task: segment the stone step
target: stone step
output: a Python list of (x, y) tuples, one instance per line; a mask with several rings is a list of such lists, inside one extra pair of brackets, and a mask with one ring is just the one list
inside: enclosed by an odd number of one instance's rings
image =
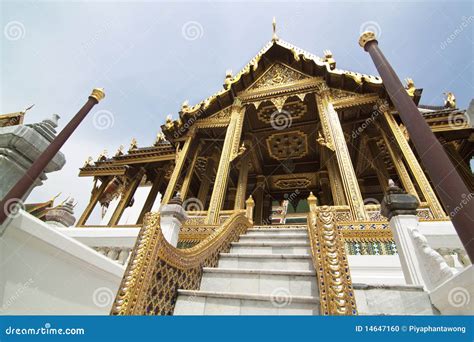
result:
[(220, 253), (218, 268), (256, 269), (269, 269), (292, 270), (314, 270), (314, 269), (310, 254), (262, 254), (260, 255), (250, 254)]
[(307, 229), (307, 225), (265, 225), (257, 226), (259, 225), (255, 226), (252, 226), (254, 227), (250, 229), (265, 229), (282, 230), (289, 229), (293, 230), (302, 229)]
[(280, 234), (266, 233), (268, 234), (255, 236), (251, 235), (241, 235), (239, 241), (240, 242), (255, 242), (259, 243), (274, 242), (304, 242), (309, 243), (307, 235), (295, 234)]
[(252, 242), (232, 242), (230, 253), (241, 254), (307, 254), (311, 254), (310, 246), (308, 242), (266, 242), (262, 243)]
[(244, 235), (251, 236), (265, 236), (269, 234), (274, 235), (287, 235), (285, 234), (302, 235), (307, 236), (307, 230), (306, 228), (290, 229), (279, 229), (269, 228), (271, 229), (264, 228), (260, 229), (250, 228), (252, 229), (248, 229), (246, 234)]
[(318, 315), (320, 306), (318, 297), (304, 296), (288, 296), (284, 293), (276, 293), (273, 295), (259, 295), (244, 293), (232, 293), (209, 291), (178, 290), (178, 297), (173, 315)]
[(318, 290), (316, 278), (316, 274), (313, 270), (299, 271), (272, 269), (265, 270), (247, 269), (225, 268), (205, 268), (203, 270), (203, 276), (201, 281), (200, 290), (205, 291), (230, 292), (232, 293), (245, 291), (247, 293), (269, 295), (276, 292), (280, 292), (284, 293), (288, 296), (318, 296)]

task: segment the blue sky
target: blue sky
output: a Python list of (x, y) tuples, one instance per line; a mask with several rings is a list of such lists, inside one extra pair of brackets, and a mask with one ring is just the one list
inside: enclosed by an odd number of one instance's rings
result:
[[(193, 104), (221, 89), (227, 68), (238, 72), (271, 38), (271, 22), (274, 15), (277, 20), (277, 33), (283, 39), (317, 55), (325, 49), (332, 50), (338, 68), (376, 75), (376, 70), (368, 54), (359, 47), (357, 43), (361, 28), (374, 28), (378, 33), (380, 46), (401, 78), (412, 77), (417, 87), (424, 89), (421, 103), (442, 105), (444, 91), (455, 92), (459, 107), (466, 108), (474, 94), (473, 59), (473, 44), (474, 12), (472, 2), (318, 2), (174, 2), (127, 1), (85, 2), (51, 1), (45, 2), (1, 1), (1, 80), (0, 113), (18, 112), (34, 102), (35, 106), (26, 116), (27, 123), (40, 121), (55, 112), (61, 116), (59, 130), (76, 113), (94, 87), (105, 87), (106, 97), (89, 115), (62, 150), (66, 154), (67, 163), (63, 170), (50, 175), (44, 186), (35, 190), (28, 201), (43, 201), (62, 191), (63, 196), (73, 196), (79, 201), (77, 212), (87, 204), (92, 180), (77, 178), (78, 169), (90, 154), (95, 158), (104, 148), (112, 155), (121, 143), (127, 147), (132, 137), (136, 137), (140, 146), (150, 146), (168, 114), (176, 116), (182, 102), (187, 99)], [(107, 129), (98, 129), (93, 119), (98, 110), (110, 111), (112, 120)]]

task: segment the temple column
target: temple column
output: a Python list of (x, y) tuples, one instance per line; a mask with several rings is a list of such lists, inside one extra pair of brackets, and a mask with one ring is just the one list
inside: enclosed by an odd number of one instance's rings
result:
[(208, 158), (206, 164), (205, 171), (202, 176), (201, 180), (201, 184), (199, 189), (197, 198), (202, 204), (202, 208), (205, 208), (208, 194), (209, 193), (212, 177), (214, 166), (214, 159), (210, 158)]
[(255, 209), (254, 210), (255, 223), (261, 225), (263, 220), (263, 206), (264, 198), (265, 182), (265, 178), (262, 174), (257, 176), (256, 188), (254, 192)]
[(387, 167), (384, 162), (382, 158), (381, 159), (382, 154), (375, 140), (367, 140), (367, 146), (369, 150), (369, 156), (371, 165), (376, 174), (382, 191), (385, 195), (388, 184), (389, 176), (387, 171)]
[(201, 143), (195, 150), (191, 161), (188, 167), (183, 183), (181, 187), (180, 196), (183, 201), (185, 201), (188, 193), (194, 170), (198, 157), (202, 147)]
[(324, 147), (321, 150), (323, 159), (328, 171), (330, 189), (334, 205), (345, 205), (347, 204), (344, 192), (343, 182), (337, 165), (337, 161), (336, 157), (333, 152), (328, 149)]
[(331, 102), (330, 91), (326, 84), (322, 82), (319, 91), (316, 95), (316, 100), (327, 146), (331, 149), (335, 151), (337, 162), (348, 203), (351, 209), (351, 213), (354, 219), (358, 221), (366, 221), (368, 218), (355, 172), (346, 143), (342, 128), (338, 115)]
[(138, 220), (137, 219), (137, 224), (139, 224), (143, 223), (143, 219), (146, 213), (151, 211), (152, 208), (155, 201), (164, 178), (164, 171), (160, 170), (156, 176), (153, 184), (148, 195), (144, 205), (140, 213)]
[(266, 224), (271, 224), (272, 204), (272, 199), (271, 195), (267, 193), (264, 197), (263, 208), (263, 222)]
[(174, 193), (181, 172), (187, 157), (192, 141), (194, 140), (195, 132), (194, 130), (190, 130), (187, 137), (183, 147), (181, 151), (177, 152), (175, 166), (172, 173), (167, 187), (164, 195), (162, 199), (161, 204), (167, 204), (172, 197)]
[[(416, 197), (419, 202), (421, 202), (418, 195), (417, 191), (414, 185), (407, 169), (403, 161), (403, 157), (398, 147), (394, 146), (383, 129), (384, 128), (379, 127), (379, 131), (382, 137), (393, 164), (399, 177), (403, 187), (406, 192)], [(388, 188), (386, 184), (385, 189)]]
[(474, 177), (469, 167), (465, 162), (453, 144), (448, 142), (445, 139), (441, 138), (439, 140), (445, 149), (458, 172), (463, 179), (467, 187), (474, 193)]
[(238, 190), (234, 187), (232, 187), (227, 190), (226, 199), (226, 203), (225, 207), (230, 208), (230, 210), (234, 208), (235, 204), (235, 199), (237, 191)]
[(389, 111), (385, 110), (383, 113), (385, 121), (396, 140), (398, 147), (401, 151), (403, 156), (421, 191), (432, 212), (434, 218), (445, 218), (446, 215), (426, 176), (424, 171), (421, 167), (403, 133), (392, 115)]
[(249, 153), (246, 153), (242, 156), (240, 164), (238, 182), (237, 186), (237, 190), (235, 200), (234, 210), (244, 209), (245, 206), (246, 192), (248, 182), (249, 160)]
[[(459, 174), (455, 170), (451, 161), (412, 99), (405, 90), (400, 80), (390, 64), (380, 49), (374, 33), (366, 30), (360, 37), (359, 43), (370, 55), (383, 81), (384, 86), (399, 114), (409, 134), (415, 148), (434, 185), (439, 189), (438, 193), (449, 214), (455, 228), (471, 260), (474, 261), (474, 232), (472, 228), (472, 212), (474, 212), (474, 201), (465, 201), (470, 191)], [(437, 205), (433, 214), (437, 217), (444, 215)], [(434, 195), (429, 197), (429, 201), (436, 200), (432, 205), (436, 205), (437, 199)], [(432, 190), (428, 183), (428, 188), (422, 185), (423, 191)], [(393, 123), (393, 117), (388, 113), (388, 120)], [(426, 177), (422, 171), (419, 176)]]
[(112, 226), (117, 225), (124, 211), (127, 207), (131, 200), (142, 179), (146, 169), (141, 168), (133, 177), (130, 183), (126, 184), (126, 188), (124, 189), (119, 202), (110, 220), (109, 221), (108, 226)]
[(329, 177), (329, 172), (325, 171), (321, 171), (319, 174), (319, 181), (321, 189), (320, 193), (319, 194), (319, 198), (322, 205), (331, 205), (332, 200), (331, 193), (331, 187)]
[(91, 214), (96, 205), (103, 193), (112, 178), (113, 177), (106, 177), (102, 182), (99, 188), (94, 188), (92, 191), (91, 198), (86, 208), (79, 219), (76, 225), (79, 226), (83, 226), (86, 222)]
[(225, 138), (217, 172), (212, 193), (208, 212), (207, 221), (208, 224), (218, 224), (219, 220), (219, 213), (222, 208), (225, 197), (225, 194), (228, 182), (230, 165), (231, 161), (235, 158), (238, 152), (245, 110), (237, 100), (232, 106), (230, 122), (227, 128)]

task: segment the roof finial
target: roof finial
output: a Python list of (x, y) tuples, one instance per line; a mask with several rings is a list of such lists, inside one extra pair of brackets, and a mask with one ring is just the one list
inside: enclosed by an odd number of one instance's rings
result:
[(272, 41), (277, 41), (278, 39), (278, 37), (276, 33), (276, 19), (277, 18), (273, 17), (272, 26), (273, 28)]

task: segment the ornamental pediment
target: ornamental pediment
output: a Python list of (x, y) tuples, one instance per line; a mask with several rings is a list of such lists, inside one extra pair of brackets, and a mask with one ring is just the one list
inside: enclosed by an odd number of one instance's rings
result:
[(247, 89), (247, 92), (264, 89), (284, 86), (288, 84), (312, 78), (300, 72), (281, 63), (275, 63)]

